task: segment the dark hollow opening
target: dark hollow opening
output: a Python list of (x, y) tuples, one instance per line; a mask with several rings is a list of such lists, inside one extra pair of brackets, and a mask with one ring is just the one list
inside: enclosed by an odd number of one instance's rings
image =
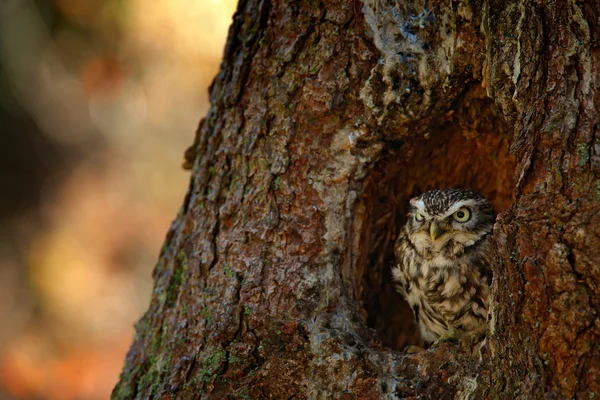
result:
[(382, 343), (399, 351), (408, 344), (417, 344), (419, 339), (411, 309), (393, 287), (390, 276), (390, 268), (394, 261), (394, 245), (398, 232), (404, 223), (407, 206), (410, 199), (428, 190), (438, 188), (466, 188), (479, 191), (493, 202), (497, 214), (511, 206), (514, 186), (513, 177), (517, 160), (509, 153), (511, 133), (501, 117), (496, 114), (493, 102), (485, 97), (481, 89), (477, 88), (467, 94), (457, 109), (425, 137), (405, 138), (390, 142), (365, 183), (363, 203), (366, 207), (367, 219), (362, 242), (365, 246), (361, 263), (363, 267), (362, 286), (359, 294), (362, 299), (366, 325), (376, 330)]

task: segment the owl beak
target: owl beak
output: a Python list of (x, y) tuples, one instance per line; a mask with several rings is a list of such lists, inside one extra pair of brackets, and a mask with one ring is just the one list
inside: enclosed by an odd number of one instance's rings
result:
[(433, 241), (434, 241), (444, 233), (444, 232), (435, 221), (433, 221), (430, 226), (430, 236), (432, 240)]

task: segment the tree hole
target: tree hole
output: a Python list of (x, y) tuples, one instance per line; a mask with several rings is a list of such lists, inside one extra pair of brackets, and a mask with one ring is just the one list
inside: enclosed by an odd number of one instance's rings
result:
[(404, 224), (408, 203), (411, 198), (431, 189), (440, 188), (466, 188), (476, 190), (492, 201), (497, 214), (509, 207), (513, 201), (514, 175), (516, 160), (509, 152), (511, 133), (501, 117), (496, 114), (494, 105), (479, 88), (468, 92), (458, 108), (425, 137), (407, 138), (392, 138), (380, 159), (365, 182), (363, 203), (366, 208), (366, 222), (362, 239), (364, 250), (361, 259), (362, 283), (358, 293), (362, 301), (366, 325), (376, 330), (383, 344), (399, 351), (409, 344), (417, 344), (419, 340), (411, 309), (394, 288), (390, 276), (390, 267), (395, 263), (394, 244), (399, 231)]

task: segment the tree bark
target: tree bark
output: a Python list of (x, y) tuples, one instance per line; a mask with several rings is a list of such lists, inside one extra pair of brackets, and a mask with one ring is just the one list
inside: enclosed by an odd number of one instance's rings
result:
[[(222, 67), (211, 88), (211, 108), (187, 157), (193, 173), (185, 202), (169, 232), (154, 273), (155, 287), (149, 309), (141, 320), (113, 398), (346, 399), (411, 398), (592, 398), (600, 393), (600, 142), (596, 134), (599, 120), (600, 2), (509, 0), (459, 0), (404, 2), (383, 0), (343, 1), (339, 0), (303, 1), (240, 0), (226, 45)], [(470, 187), (489, 197), (500, 212), (494, 231), (495, 258), (489, 333), (481, 354), (472, 355), (450, 341), (415, 355), (402, 354), (401, 349), (416, 339), (410, 311), (388, 283), (394, 240), (409, 198), (434, 187)]]

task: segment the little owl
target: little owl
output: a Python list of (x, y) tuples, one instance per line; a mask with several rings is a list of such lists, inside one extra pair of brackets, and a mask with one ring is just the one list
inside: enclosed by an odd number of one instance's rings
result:
[(391, 270), (397, 288), (412, 308), (423, 342), (430, 343), (443, 336), (451, 335), (462, 340), (474, 340), (485, 334), (488, 309), (489, 286), (491, 282), (490, 249), (487, 238), (492, 232), (495, 216), (492, 204), (483, 196), (473, 191), (461, 189), (443, 189), (429, 191), (411, 200), (407, 220), (395, 244), (396, 265)]

